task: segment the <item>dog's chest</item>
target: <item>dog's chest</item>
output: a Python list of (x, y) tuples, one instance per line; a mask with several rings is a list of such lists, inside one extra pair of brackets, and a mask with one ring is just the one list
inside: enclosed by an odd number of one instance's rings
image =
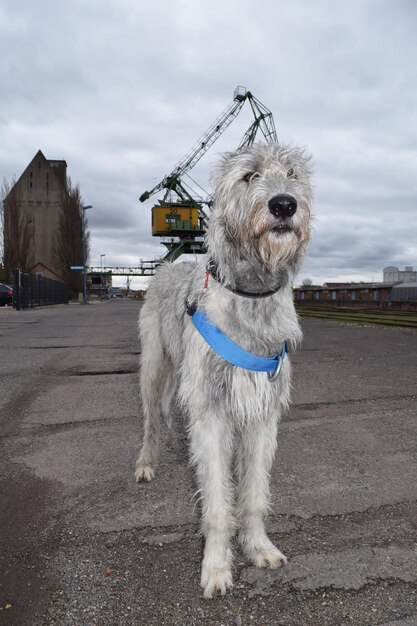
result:
[(231, 297), (223, 291), (211, 295), (203, 304), (208, 317), (224, 334), (242, 348), (262, 357), (271, 356), (280, 351), (284, 340), (293, 345), (299, 344), (301, 333), (297, 318), (291, 298), (282, 298), (278, 301), (270, 299), (262, 301), (257, 300), (253, 301), (236, 297)]
[(217, 384), (210, 389), (207, 394), (210, 398), (216, 411), (225, 414), (237, 424), (243, 425), (254, 421), (261, 422), (272, 417), (277, 418), (281, 415), (282, 409), (286, 409), (289, 403), (290, 391), (290, 377), (291, 367), (288, 359), (282, 369), (278, 379), (273, 382), (269, 382), (266, 372), (254, 372), (235, 367), (224, 367), (217, 378)]

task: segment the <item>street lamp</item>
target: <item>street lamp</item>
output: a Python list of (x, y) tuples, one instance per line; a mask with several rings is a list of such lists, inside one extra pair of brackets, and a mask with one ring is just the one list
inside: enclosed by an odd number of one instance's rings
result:
[(83, 304), (87, 304), (86, 276), (86, 242), (85, 221), (86, 223), (85, 212), (87, 210), (93, 208), (92, 205), (81, 206), (83, 213), (82, 233), (83, 245)]
[(103, 257), (107, 256), (105, 254), (104, 252), (104, 254), (100, 254), (100, 301), (102, 301), (103, 285)]

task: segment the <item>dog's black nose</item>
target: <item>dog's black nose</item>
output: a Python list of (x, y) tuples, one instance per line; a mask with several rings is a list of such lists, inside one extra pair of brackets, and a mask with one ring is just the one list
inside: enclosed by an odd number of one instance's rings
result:
[(296, 199), (292, 196), (288, 194), (280, 194), (271, 198), (268, 203), (268, 207), (270, 211), (273, 215), (277, 217), (286, 218), (290, 217), (296, 213), (297, 207), (297, 203)]

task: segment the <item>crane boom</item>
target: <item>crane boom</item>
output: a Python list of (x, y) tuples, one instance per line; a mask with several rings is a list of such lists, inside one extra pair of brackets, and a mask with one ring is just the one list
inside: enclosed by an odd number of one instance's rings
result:
[(241, 109), (248, 94), (240, 95), (235, 93), (234, 99), (232, 102), (212, 124), (202, 136), (189, 151), (175, 166), (172, 173), (177, 176), (181, 176), (188, 171), (194, 166), (217, 139), (226, 129), (237, 116)]
[(241, 142), (238, 147), (238, 150), (244, 147), (253, 145), (258, 130), (260, 129), (267, 142), (277, 143), (278, 139), (273, 118), (271, 111), (249, 92), (248, 92), (247, 96), (255, 118), (253, 122), (246, 132)]
[(180, 197), (182, 188), (180, 178), (190, 170), (201, 158), (238, 115), (245, 101), (249, 100), (255, 119), (251, 126), (246, 132), (239, 148), (253, 144), (258, 129), (261, 129), (266, 141), (278, 141), (271, 112), (244, 87), (236, 87), (233, 100), (180, 161), (175, 166), (171, 173), (167, 175), (152, 189), (143, 193), (140, 197), (140, 201), (143, 202), (162, 189), (169, 189), (180, 190)]
[(246, 132), (238, 149), (253, 145), (259, 130), (267, 142), (278, 142), (272, 113), (244, 87), (236, 87), (233, 100), (178, 163), (174, 167), (170, 174), (166, 175), (152, 190), (143, 192), (139, 200), (143, 202), (159, 191), (165, 189), (163, 199), (158, 200), (158, 204), (152, 207), (152, 235), (163, 238), (162, 243), (169, 250), (163, 259), (172, 262), (182, 254), (199, 254), (204, 253), (204, 237), (207, 227), (207, 216), (202, 206), (211, 207), (213, 200), (210, 196), (205, 199), (199, 198), (196, 193), (185, 184), (183, 178), (201, 158), (237, 116), (241, 110), (246, 100), (249, 100), (254, 120)]

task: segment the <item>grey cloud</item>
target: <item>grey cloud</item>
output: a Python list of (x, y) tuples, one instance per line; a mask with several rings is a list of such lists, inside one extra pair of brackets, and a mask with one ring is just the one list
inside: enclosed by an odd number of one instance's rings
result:
[[(415, 240), (417, 200), (417, 97), (415, 86), (417, 79), (415, 26), (417, 9), (413, 0), (364, 0), (360, 2), (321, 0), (310, 4), (300, 0), (285, 4), (262, 0), (255, 9), (249, 0), (203, 3), (181, 0), (146, 3), (130, 0), (101, 2), (94, 0), (71, 3), (23, 0), (0, 7), (0, 98), (0, 178), (20, 174), (39, 147), (48, 158), (66, 158), (73, 182), (79, 182), (85, 201), (95, 205), (89, 216), (92, 239), (92, 257), (98, 265), (100, 253), (117, 263), (160, 256), (165, 250), (150, 233), (150, 201), (139, 205), (138, 196), (163, 178), (231, 100), (235, 85), (243, 84), (273, 111), (281, 141), (307, 145), (314, 156), (315, 170), (316, 226), (310, 254), (303, 272), (323, 281), (331, 275), (368, 277), (389, 263), (417, 265)], [(209, 170), (218, 152), (235, 148), (250, 122), (251, 112), (244, 110), (191, 175), (208, 190)]]

